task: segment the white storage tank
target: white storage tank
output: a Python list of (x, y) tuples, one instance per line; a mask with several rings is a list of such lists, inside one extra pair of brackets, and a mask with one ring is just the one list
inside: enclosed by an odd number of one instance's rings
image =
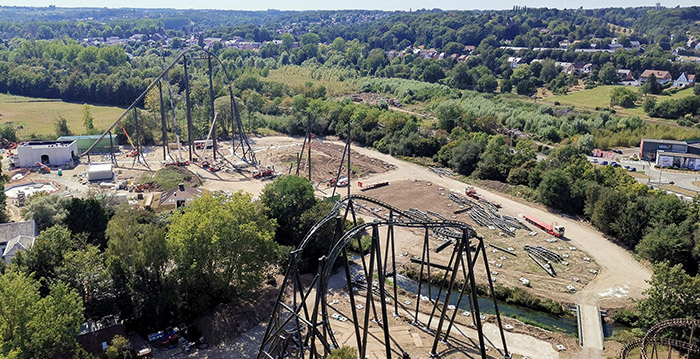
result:
[(88, 176), (87, 176), (89, 181), (113, 180), (112, 164), (93, 164), (95, 165), (90, 165), (87, 172)]

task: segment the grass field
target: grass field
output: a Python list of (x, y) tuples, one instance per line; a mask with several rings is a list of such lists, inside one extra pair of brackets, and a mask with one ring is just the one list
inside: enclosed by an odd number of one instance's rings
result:
[(347, 75), (340, 71), (325, 69), (321, 69), (313, 70), (307, 67), (288, 65), (290, 66), (284, 66), (278, 69), (271, 70), (267, 78), (263, 78), (263, 81), (271, 81), (285, 84), (291, 87), (303, 87), (308, 81), (315, 86), (323, 85), (326, 89), (329, 96), (340, 96), (350, 94), (358, 91), (357, 87), (352, 78), (346, 78)]
[[(543, 100), (552, 103), (556, 101), (562, 104), (592, 110), (596, 108), (606, 108), (609, 106), (611, 93), (614, 88), (623, 86), (609, 85), (605, 86), (599, 86), (592, 89), (585, 90), (569, 93), (565, 95), (559, 95), (542, 98)], [(642, 117), (646, 117), (644, 110), (640, 107), (627, 109), (620, 107), (615, 107), (615, 110), (622, 114)], [(676, 99), (690, 96), (694, 93), (691, 87), (680, 91), (670, 96), (656, 96), (658, 100), (671, 99)], [(639, 87), (624, 86), (629, 88), (633, 91), (638, 91)]]
[[(82, 121), (83, 104), (64, 102), (60, 100), (24, 97), (4, 94), (0, 94), (0, 124), (12, 124), (15, 128), (22, 126), (17, 132), (20, 138), (29, 138), (31, 134), (43, 137), (55, 137), (54, 124), (59, 115), (66, 119), (69, 127), (74, 134), (81, 134), (85, 131)], [(124, 110), (118, 107), (90, 105), (90, 112), (94, 118), (94, 125), (96, 129), (106, 129)]]

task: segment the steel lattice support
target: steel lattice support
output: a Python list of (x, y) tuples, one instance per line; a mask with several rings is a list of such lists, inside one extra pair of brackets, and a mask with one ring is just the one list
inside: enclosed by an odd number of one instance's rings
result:
[[(291, 257), (284, 280), (258, 354), (258, 359), (307, 358), (311, 359), (324, 358), (335, 348), (340, 346), (336, 337), (338, 314), (328, 315), (337, 311), (334, 303), (328, 303), (329, 289), (347, 299), (351, 307), (343, 320), (353, 326), (344, 340), (357, 348), (361, 358), (369, 355), (370, 347), (374, 348), (373, 353), (390, 359), (402, 356), (407, 352), (392, 335), (392, 323), (402, 320), (431, 335), (431, 344), (420, 357), (440, 357), (447, 351), (461, 350), (450, 346), (451, 340), (463, 344), (465, 336), (454, 337), (456, 316), (447, 309), (457, 297), (457, 307), (467, 296), (478, 337), (478, 358), (487, 359), (485, 337), (482, 328), (474, 275), (475, 265), (482, 262), (487, 270), (488, 266), (483, 240), (470, 225), (456, 221), (423, 221), (387, 204), (368, 197), (354, 195), (337, 202), (332, 211), (309, 231)], [(452, 238), (453, 243), (450, 263), (444, 267), (446, 288), (428, 292), (429, 300), (421, 300), (422, 293), (419, 287), (415, 307), (398, 303), (395, 232), (396, 227), (422, 230), (426, 233), (419, 262), (421, 275), (439, 267), (430, 263), (429, 234), (442, 228), (461, 235)], [(300, 264), (305, 248), (316, 240), (329, 244), (328, 250), (319, 260), (318, 271), (305, 285), (301, 279)], [(363, 201), (388, 210), (389, 214), (386, 218), (360, 224), (355, 213), (355, 203)], [(352, 271), (348, 259), (348, 244), (358, 242), (365, 232), (370, 233), (370, 248)], [(500, 335), (502, 350), (495, 354), (505, 358), (509, 356), (495, 298), (491, 297), (494, 302)], [(335, 224), (332, 238), (318, 238), (317, 233), (323, 226)], [(377, 351), (376, 341), (381, 342), (382, 354)], [(418, 316), (429, 316), (422, 324)], [(355, 224), (347, 229), (346, 220)], [(460, 288), (458, 279), (461, 275), (463, 280)], [(404, 319), (390, 319), (398, 316)]]
[[(207, 60), (207, 74), (209, 78), (209, 99), (208, 104), (211, 109), (211, 119), (214, 136), (212, 140), (214, 145), (213, 158), (217, 157), (217, 149), (221, 146), (217, 145), (214, 102), (213, 66), (212, 61), (216, 62), (225, 76), (230, 98), (231, 128), (231, 154), (252, 166), (257, 167), (257, 160), (242, 125), (232, 87), (233, 81), (222, 61), (215, 54), (200, 48), (190, 48), (179, 53), (147, 87), (101, 135), (86, 151), (79, 156), (89, 156), (94, 147), (109, 133), (124, 120), (131, 110), (135, 112), (150, 90), (158, 86), (160, 103), (161, 131), (164, 153), (167, 147), (167, 130), (164, 119), (166, 113), (162, 97), (162, 81), (166, 82), (170, 91), (168, 72), (176, 66), (180, 65), (184, 68), (186, 118), (180, 120), (185, 120), (187, 125), (189, 154), (189, 160), (193, 161), (192, 152), (192, 125), (189, 81), (190, 77), (189, 70), (192, 64), (191, 60), (200, 59)], [(171, 110), (174, 123), (173, 129), (177, 134), (178, 126), (175, 117), (175, 107), (173, 103), (173, 94), (169, 93)], [(191, 53), (203, 52), (206, 57), (200, 58), (188, 57)], [(136, 133), (139, 138), (141, 127), (136, 123)], [(138, 139), (136, 144), (140, 146)], [(183, 160), (179, 156), (177, 160)], [(139, 150), (138, 156), (142, 155)]]

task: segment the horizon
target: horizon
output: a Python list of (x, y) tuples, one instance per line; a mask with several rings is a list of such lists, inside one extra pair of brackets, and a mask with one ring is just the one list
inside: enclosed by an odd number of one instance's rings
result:
[[(587, 0), (582, 3), (571, 0), (530, 0), (529, 4), (515, 3), (508, 0), (480, 0), (467, 3), (473, 7), (457, 6), (465, 4), (454, 0), (442, 0), (438, 2), (433, 2), (433, 6), (427, 7), (419, 1), (414, 0), (398, 1), (393, 0), (377, 1), (362, 0), (352, 2), (353, 5), (345, 6), (346, 2), (336, 2), (337, 6), (328, 6), (328, 1), (314, 0), (296, 3), (297, 6), (289, 6), (292, 2), (281, 0), (270, 0), (253, 4), (246, 2), (228, 2), (224, 0), (207, 0), (199, 2), (201, 6), (191, 7), (192, 3), (184, 0), (176, 0), (168, 1), (165, 7), (160, 0), (124, 0), (117, 4), (112, 1), (102, 0), (67, 0), (55, 1), (13, 0), (0, 5), (0, 7), (48, 8), (52, 6), (65, 9), (83, 8), (88, 9), (132, 9), (155, 10), (211, 10), (234, 11), (315, 11), (365, 10), (374, 11), (405, 11), (428, 10), (457, 11), (495, 11), (510, 10), (515, 6), (521, 6), (531, 8), (544, 8), (566, 10), (582, 8), (586, 10), (613, 8), (625, 8), (654, 7), (657, 2), (653, 1), (622, 0), (612, 7), (606, 0)], [(677, 0), (672, 3), (661, 2), (661, 6), (665, 8), (686, 7), (698, 6), (691, 0)], [(398, 3), (402, 6), (390, 6)], [(483, 4), (490, 7), (479, 6)]]

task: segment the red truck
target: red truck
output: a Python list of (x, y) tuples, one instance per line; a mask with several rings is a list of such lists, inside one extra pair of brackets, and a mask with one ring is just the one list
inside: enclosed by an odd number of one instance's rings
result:
[(560, 225), (551, 225), (546, 223), (531, 216), (527, 215), (523, 215), (523, 218), (528, 222), (543, 230), (549, 234), (558, 238), (564, 237), (565, 228)]

